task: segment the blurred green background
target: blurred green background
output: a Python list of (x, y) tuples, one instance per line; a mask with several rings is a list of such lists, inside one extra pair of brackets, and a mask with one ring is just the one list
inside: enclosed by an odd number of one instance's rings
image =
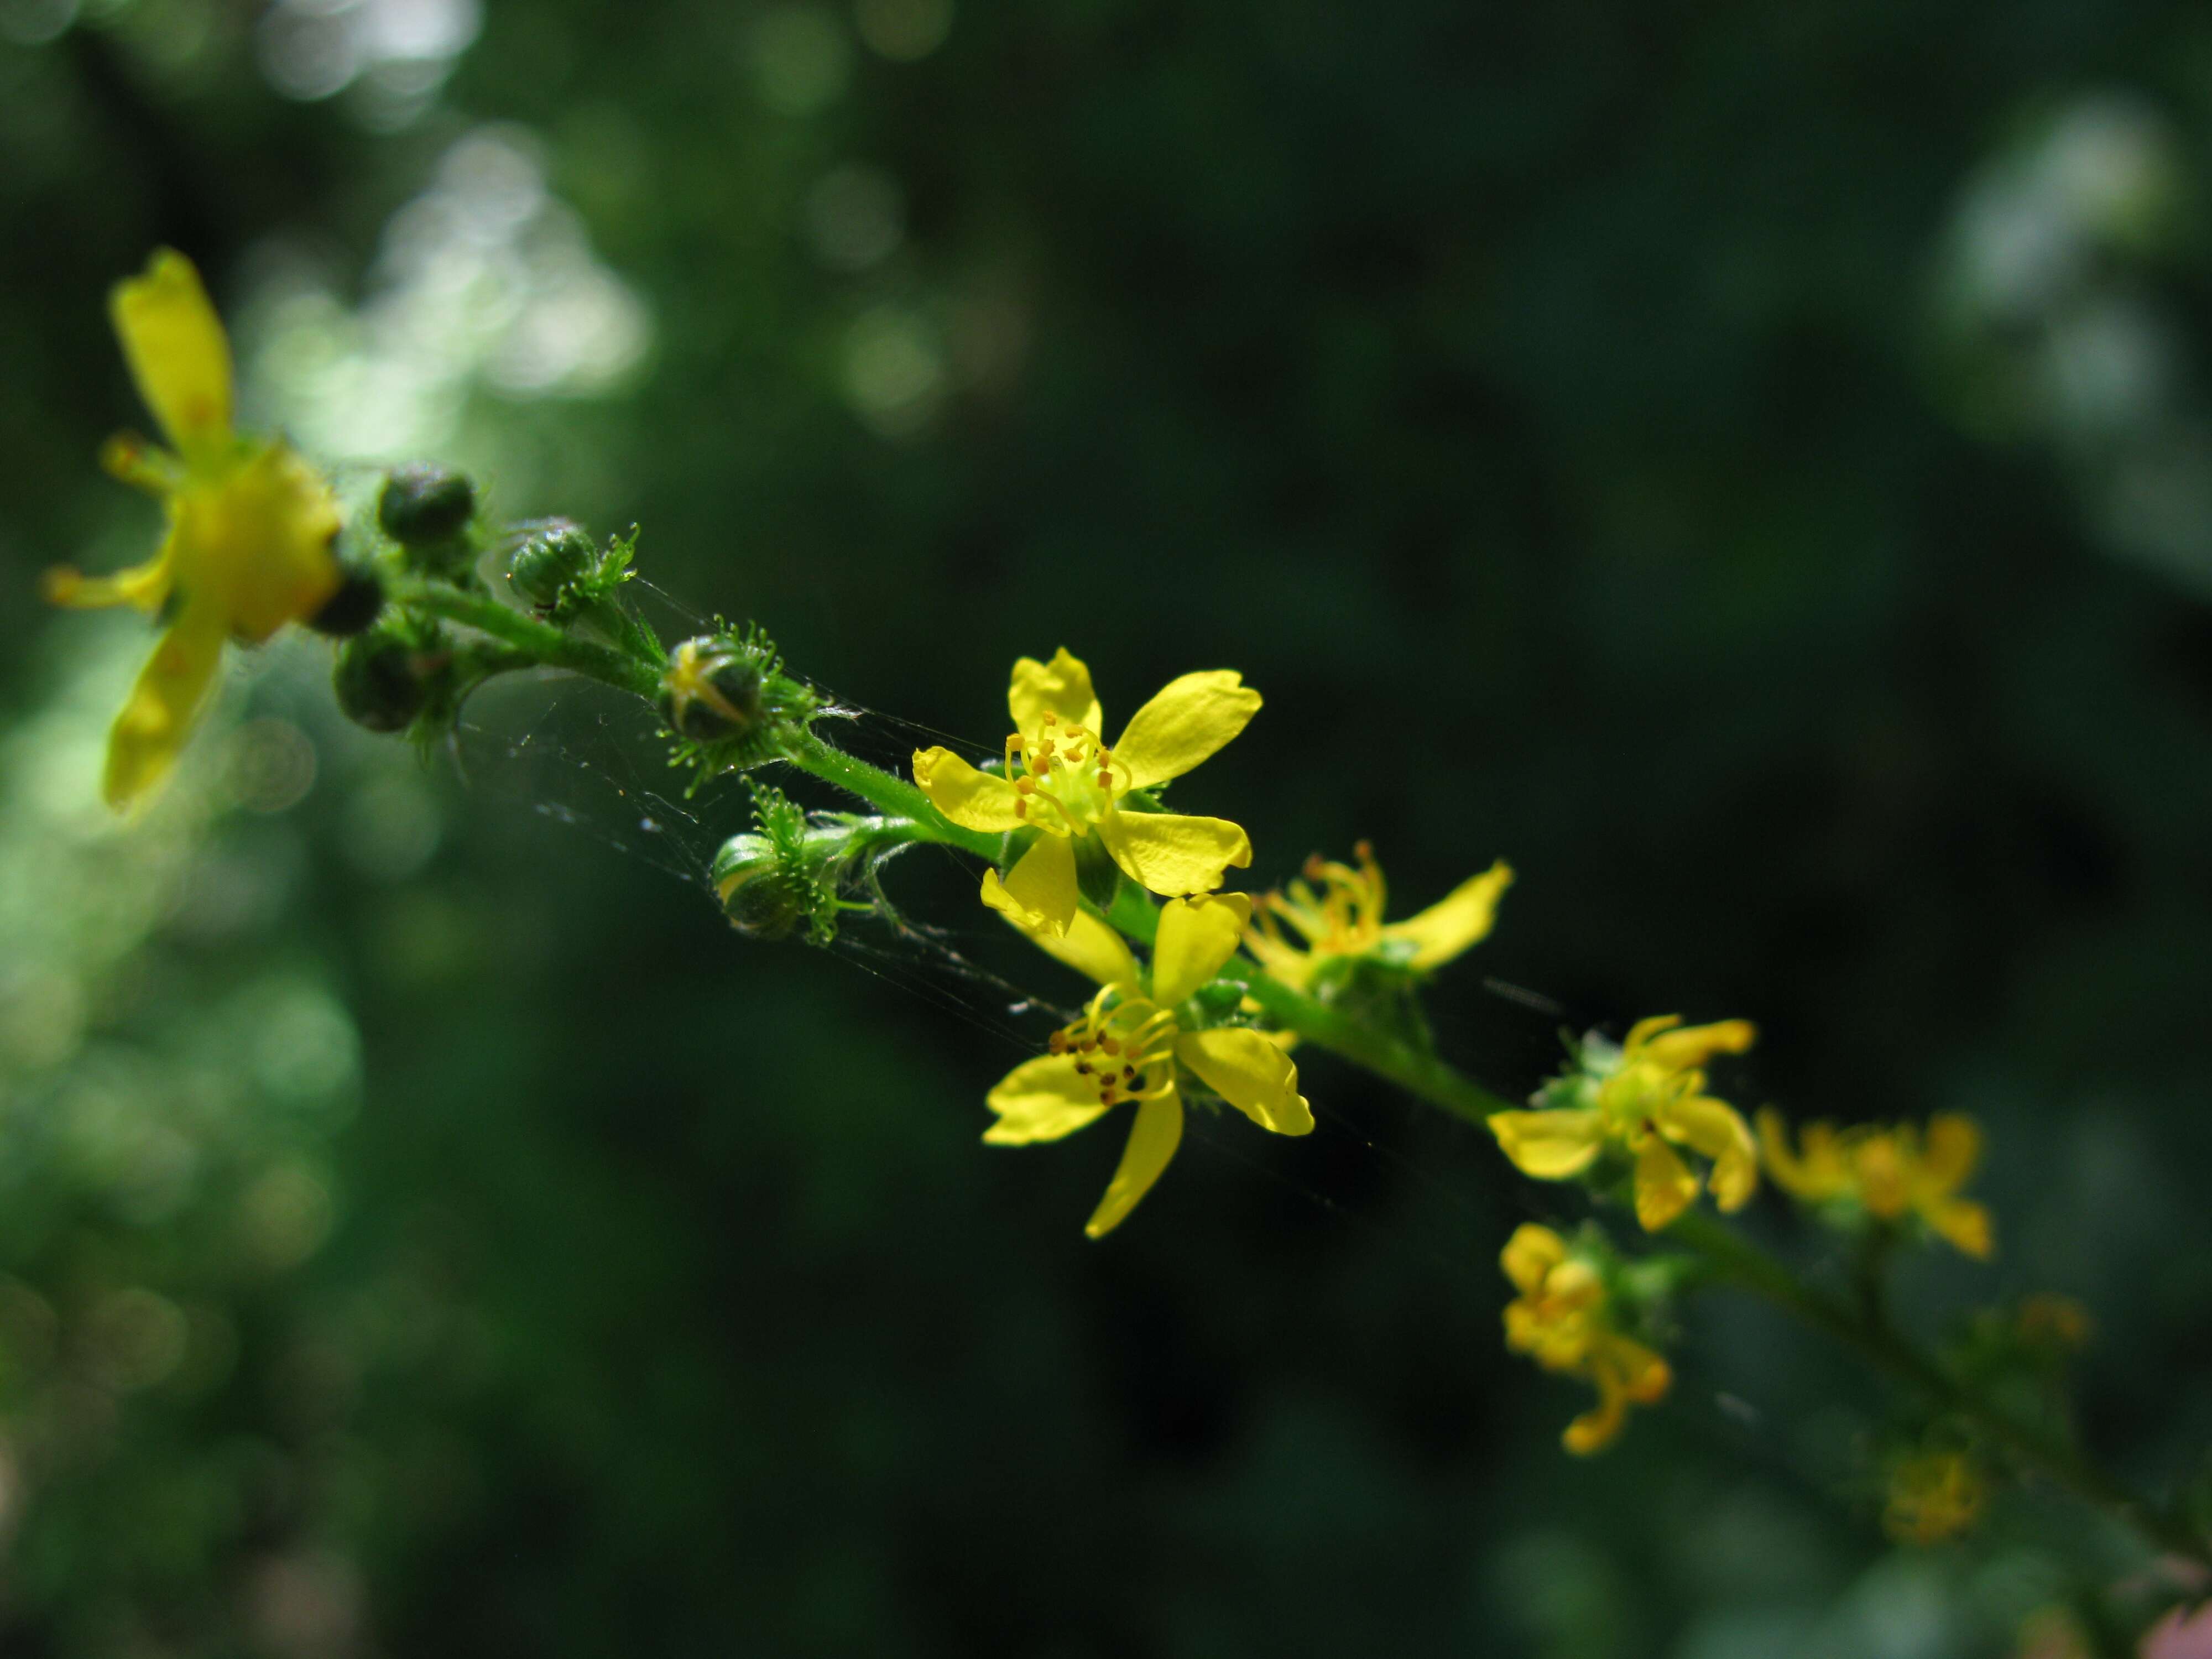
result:
[[(496, 688), (428, 763), (337, 720), (322, 642), (298, 638), (246, 660), (161, 811), (119, 834), (96, 805), (101, 733), (149, 636), (125, 617), (46, 613), (38, 570), (143, 557), (155, 514), (95, 470), (101, 440), (143, 420), (105, 324), (105, 289), (167, 241), (198, 260), (234, 325), (251, 417), (289, 429), (362, 497), (381, 464), (428, 455), (476, 468), (501, 514), (637, 525), (661, 611), (758, 617), (803, 672), (855, 704), (994, 744), (1010, 659), (1066, 644), (1091, 661), (1114, 721), (1177, 672), (1236, 665), (1268, 707), (1177, 799), (1253, 829), (1256, 886), (1370, 836), (1407, 908), (1502, 854), (1521, 872), (1496, 933), (1435, 995), (1446, 1051), (1508, 1094), (1553, 1068), (1562, 1024), (1750, 1015), (1765, 1036), (1730, 1092), (1809, 1116), (1979, 1115), (2001, 1257), (1914, 1264), (1915, 1314), (2049, 1287), (2095, 1309), (2081, 1399), (2091, 1437), (2148, 1484), (2180, 1479), (2212, 1436), (2212, 1123), (2203, 1060), (2212, 951), (2211, 29), (2200, 7), (2084, 0), (1811, 0), (1791, 6), (924, 0), (612, 6), (530, 0), (0, 0), (0, 1649), (27, 1654), (1478, 1654), (1904, 1659), (2011, 1652), (2024, 1614), (2131, 1559), (2056, 1502), (2014, 1501), (1969, 1545), (1893, 1553), (1875, 1525), (1881, 1401), (1814, 1340), (1735, 1305), (1695, 1310), (1671, 1401), (1588, 1463), (1556, 1445), (1583, 1394), (1502, 1353), (1496, 1251), (1516, 1221), (1574, 1216), (1571, 1194), (1513, 1181), (1486, 1143), (1316, 1054), (1303, 1070), (1323, 1128), (1297, 1144), (1205, 1123), (1136, 1218), (1103, 1245), (1081, 1238), (1119, 1133), (1017, 1153), (981, 1148), (981, 1094), (1042, 1030), (936, 952), (863, 927), (830, 953), (736, 938), (702, 882), (741, 790), (668, 810), (659, 754), (616, 701), (550, 681)], [(1075, 986), (989, 935), (960, 868), (917, 856), (893, 870), (900, 899), (1024, 988), (1066, 1001)], [(916, 734), (871, 719), (849, 740), (891, 762)]]

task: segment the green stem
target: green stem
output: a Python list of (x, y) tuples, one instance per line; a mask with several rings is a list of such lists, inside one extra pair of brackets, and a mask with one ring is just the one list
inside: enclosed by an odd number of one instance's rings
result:
[(447, 586), (422, 583), (397, 587), (391, 595), (396, 604), (475, 629), (521, 651), (538, 662), (592, 678), (648, 701), (657, 696), (660, 667), (618, 649), (574, 637), (556, 626), (538, 621), (487, 596), (471, 594)]
[(1494, 1112), (1514, 1109), (1515, 1103), (1485, 1089), (1434, 1055), (1382, 1033), (1335, 1008), (1292, 989), (1250, 964), (1233, 960), (1224, 970), (1223, 977), (1240, 978), (1247, 992), (1271, 1023), (1392, 1082), (1456, 1117), (1480, 1127)]
[(806, 729), (789, 732), (782, 740), (783, 755), (792, 764), (867, 802), (889, 817), (909, 820), (920, 838), (960, 848), (995, 865), (1005, 851), (1003, 836), (967, 829), (947, 819), (914, 783), (838, 750)]

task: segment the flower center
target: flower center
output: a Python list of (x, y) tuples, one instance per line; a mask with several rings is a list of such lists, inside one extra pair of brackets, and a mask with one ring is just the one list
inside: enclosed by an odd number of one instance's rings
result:
[(1125, 1101), (1161, 1098), (1173, 1089), (1173, 1046), (1179, 1031), (1173, 1014), (1145, 997), (1120, 995), (1116, 988), (1109, 986), (1095, 995), (1082, 1018), (1050, 1035), (1047, 1044), (1049, 1054), (1074, 1055), (1077, 1071), (1097, 1088), (1102, 1105), (1111, 1106)]
[(1016, 732), (1006, 738), (1005, 772), (1018, 793), (1016, 814), (1037, 828), (1060, 836), (1082, 836), (1111, 810), (1115, 796), (1128, 787), (1127, 768), (1119, 768), (1102, 738), (1080, 725), (1063, 724), (1048, 710), (1042, 715), (1038, 733), (1034, 741)]
[(1363, 841), (1354, 848), (1358, 866), (1310, 856), (1302, 870), (1303, 879), (1291, 881), (1286, 892), (1265, 896), (1261, 927), (1273, 933), (1274, 915), (1282, 917), (1305, 939), (1308, 951), (1316, 956), (1364, 954), (1381, 943), (1385, 887), (1369, 842)]

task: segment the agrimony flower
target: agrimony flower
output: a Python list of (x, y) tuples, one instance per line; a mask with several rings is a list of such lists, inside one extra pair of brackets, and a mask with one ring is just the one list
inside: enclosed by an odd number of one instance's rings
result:
[(1077, 912), (1064, 935), (1042, 927), (1024, 929), (1043, 949), (1094, 979), (1101, 988), (1076, 1021), (1051, 1035), (1048, 1054), (1018, 1066), (990, 1091), (986, 1102), (997, 1120), (982, 1138), (992, 1145), (1024, 1145), (1061, 1139), (1126, 1103), (1134, 1109), (1130, 1133), (1119, 1167), (1085, 1231), (1095, 1239), (1121, 1223), (1158, 1180), (1180, 1145), (1184, 1091), (1192, 1078), (1272, 1133), (1303, 1136), (1315, 1127), (1309, 1103), (1297, 1091), (1297, 1070), (1282, 1049), (1249, 1027), (1203, 1025), (1188, 1000), (1229, 960), (1249, 918), (1249, 900), (1243, 895), (1201, 895), (1164, 906), (1148, 975), (1118, 933), (1086, 912)]
[(1885, 1532), (1897, 1540), (1926, 1547), (1966, 1533), (1978, 1522), (1987, 1504), (1988, 1485), (1977, 1464), (1964, 1453), (1954, 1450), (1932, 1450), (1911, 1454), (1897, 1461), (1890, 1470), (1883, 1520)]
[(1612, 1302), (1598, 1265), (1547, 1227), (1526, 1223), (1516, 1229), (1500, 1255), (1501, 1266), (1519, 1294), (1504, 1310), (1506, 1346), (1550, 1370), (1588, 1381), (1598, 1390), (1598, 1405), (1572, 1421), (1561, 1437), (1567, 1451), (1587, 1455), (1609, 1445), (1623, 1428), (1629, 1404), (1651, 1405), (1664, 1396), (1671, 1383), (1671, 1369), (1658, 1352), (1620, 1332), (1613, 1323)]
[(1499, 898), (1513, 879), (1513, 872), (1503, 860), (1464, 882), (1440, 902), (1404, 921), (1385, 922), (1386, 884), (1369, 842), (1356, 844), (1353, 865), (1312, 857), (1285, 890), (1262, 895), (1245, 941), (1248, 950), (1273, 977), (1304, 993), (1333, 962), (1370, 957), (1422, 973), (1441, 967), (1482, 939), (1491, 931)]
[(1893, 1223), (1911, 1213), (1970, 1257), (1988, 1260), (1994, 1249), (1993, 1222), (1984, 1206), (1957, 1196), (1979, 1162), (1982, 1138), (1978, 1124), (1962, 1115), (1943, 1114), (1929, 1118), (1924, 1134), (1910, 1124), (1855, 1126), (1840, 1129), (1826, 1121), (1805, 1124), (1795, 1151), (1781, 1115), (1768, 1107), (1757, 1115), (1764, 1164), (1778, 1186), (1808, 1204), (1857, 1209), (1883, 1222)]
[(119, 283), (111, 294), (111, 316), (137, 386), (174, 453), (125, 435), (110, 441), (101, 459), (114, 475), (161, 498), (167, 514), (165, 536), (153, 560), (107, 578), (88, 578), (65, 566), (48, 571), (44, 587), (50, 602), (82, 609), (127, 605), (150, 614), (173, 608), (172, 618), (112, 727), (102, 792), (118, 811), (143, 805), (164, 781), (209, 696), (227, 638), (257, 646), (289, 622), (310, 620), (339, 592), (344, 574), (331, 547), (341, 524), (337, 502), (323, 479), (283, 441), (242, 437), (232, 429), (232, 370), (227, 338), (194, 266), (180, 252), (156, 251), (143, 275)]
[(1227, 868), (1249, 866), (1252, 847), (1243, 829), (1223, 819), (1133, 809), (1127, 797), (1189, 772), (1239, 734), (1262, 702), (1234, 671), (1194, 672), (1174, 679), (1133, 716), (1115, 744), (1104, 743), (1103, 713), (1086, 665), (1061, 647), (1048, 664), (1024, 657), (1015, 664), (1008, 696), (1014, 732), (1006, 739), (1003, 775), (981, 771), (941, 746), (917, 751), (912, 759), (915, 781), (941, 813), (963, 827), (991, 834), (1031, 828), (1037, 836), (1002, 881), (995, 870), (983, 877), (982, 900), (1027, 931), (1066, 935), (1079, 908), (1076, 842), (1095, 834), (1113, 863), (1152, 892), (1172, 897), (1218, 888)]
[(1506, 1156), (1525, 1174), (1539, 1179), (1569, 1179), (1588, 1170), (1608, 1148), (1619, 1148), (1632, 1159), (1634, 1206), (1641, 1225), (1655, 1232), (1674, 1221), (1697, 1198), (1702, 1181), (1675, 1148), (1684, 1146), (1711, 1161), (1711, 1185), (1717, 1206), (1725, 1212), (1741, 1208), (1756, 1191), (1759, 1158), (1750, 1129), (1733, 1105), (1707, 1094), (1705, 1066), (1715, 1054), (1745, 1053), (1755, 1040), (1755, 1027), (1742, 1019), (1685, 1028), (1677, 1014), (1641, 1020), (1618, 1048), (1595, 1032), (1584, 1037), (1576, 1066), (1535, 1093), (1536, 1109), (1498, 1112), (1486, 1120)]

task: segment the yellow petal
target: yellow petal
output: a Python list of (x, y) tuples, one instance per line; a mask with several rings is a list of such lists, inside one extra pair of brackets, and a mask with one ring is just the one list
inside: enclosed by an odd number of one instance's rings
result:
[(1668, 1103), (1663, 1109), (1659, 1121), (1662, 1133), (1713, 1159), (1711, 1184), (1718, 1208), (1731, 1212), (1746, 1204), (1756, 1190), (1758, 1173), (1757, 1146), (1747, 1125), (1731, 1105), (1710, 1097), (1693, 1097)]
[(999, 1119), (983, 1135), (984, 1141), (997, 1145), (1019, 1145), (1056, 1140), (1089, 1124), (1110, 1109), (1101, 1104), (1096, 1080), (1078, 1073), (1073, 1054), (1041, 1056), (1018, 1066), (989, 1092), (986, 1103)]
[(141, 396), (173, 444), (191, 459), (218, 451), (229, 434), (232, 419), (232, 376), (229, 350), (223, 330), (194, 266), (183, 255), (167, 248), (155, 251), (143, 275), (118, 283), (111, 294), (111, 316)]
[(1262, 705), (1259, 693), (1242, 685), (1239, 672), (1223, 670), (1187, 673), (1170, 682), (1133, 715), (1112, 750), (1115, 759), (1128, 769), (1128, 788), (1141, 788), (1176, 777), (1195, 768), (1238, 735)]
[(220, 599), (234, 639), (258, 645), (286, 623), (310, 619), (336, 592), (343, 576), (332, 545), (341, 525), (338, 507), (324, 478), (286, 444), (271, 441), (210, 483), (193, 482), (174, 497), (177, 574), (179, 586)]
[(1628, 1400), (1641, 1405), (1653, 1405), (1664, 1397), (1672, 1385), (1671, 1368), (1662, 1356), (1643, 1345), (1626, 1337), (1613, 1337), (1608, 1360), (1620, 1370)]
[(1649, 1231), (1658, 1231), (1672, 1223), (1694, 1200), (1698, 1188), (1698, 1180), (1663, 1138), (1650, 1136), (1637, 1156), (1634, 1175), (1635, 1206), (1639, 1222)]
[(1304, 992), (1318, 965), (1316, 958), (1265, 931), (1256, 928), (1250, 931), (1245, 941), (1247, 949), (1271, 977), (1295, 990)]
[(1297, 1091), (1297, 1069), (1286, 1052), (1259, 1032), (1245, 1028), (1223, 1028), (1182, 1035), (1176, 1042), (1176, 1059), (1213, 1090), (1266, 1130), (1296, 1137), (1312, 1133), (1315, 1124), (1309, 1103)]
[(1617, 1437), (1626, 1421), (1626, 1394), (1620, 1385), (1607, 1374), (1598, 1376), (1599, 1401), (1595, 1407), (1572, 1420), (1561, 1437), (1565, 1449), (1577, 1455), (1589, 1455), (1606, 1448)]
[(1534, 1296), (1541, 1290), (1550, 1272), (1566, 1259), (1566, 1243), (1556, 1231), (1536, 1224), (1523, 1223), (1516, 1229), (1500, 1255), (1500, 1265), (1508, 1279), (1525, 1296)]
[(1515, 1110), (1492, 1114), (1486, 1121), (1505, 1156), (1523, 1173), (1539, 1179), (1565, 1179), (1583, 1172), (1597, 1157), (1605, 1141), (1604, 1115), (1595, 1108), (1552, 1110)]
[(1033, 742), (1039, 737), (1044, 713), (1052, 712), (1060, 726), (1081, 726), (1103, 739), (1103, 713), (1086, 665), (1060, 647), (1048, 664), (1025, 657), (1016, 661), (1009, 690), (1009, 708), (1016, 732)]
[[(1090, 913), (1078, 909), (1065, 936), (1054, 936), (1046, 926), (1026, 927), (1012, 910), (994, 904), (1005, 917), (1042, 950), (1100, 984), (1135, 984), (1139, 969), (1126, 942), (1117, 932)], [(994, 872), (986, 883), (985, 902), (992, 905), (991, 884), (996, 878)]]
[(111, 436), (102, 446), (98, 459), (102, 468), (120, 481), (157, 496), (171, 495), (184, 486), (189, 470), (179, 457), (148, 443), (136, 434), (122, 433)]
[(221, 660), (227, 629), (221, 611), (208, 604), (191, 604), (156, 645), (111, 729), (103, 787), (106, 804), (119, 812), (142, 807), (165, 781), (205, 703)]
[(1778, 1111), (1771, 1106), (1761, 1108), (1756, 1115), (1757, 1133), (1765, 1164), (1778, 1185), (1794, 1195), (1805, 1199), (1823, 1195), (1811, 1190), (1812, 1183), (1806, 1164), (1791, 1151), (1787, 1125)]
[(1942, 1190), (1954, 1191), (1966, 1182), (1979, 1162), (1982, 1143), (1981, 1131), (1973, 1119), (1959, 1114), (1940, 1114), (1931, 1117), (1927, 1125), (1921, 1168), (1927, 1179)]
[[(1723, 1053), (1739, 1054), (1749, 1050), (1756, 1038), (1756, 1028), (1750, 1021), (1737, 1019), (1698, 1026), (1649, 1031), (1638, 1045), (1636, 1031), (1632, 1031), (1629, 1047), (1642, 1048), (1642, 1058), (1667, 1070), (1682, 1071), (1704, 1066), (1713, 1055)], [(1658, 1023), (1649, 1021), (1639, 1024), (1637, 1032)], [(1669, 1017), (1667, 1023), (1670, 1027), (1679, 1017)]]
[(1979, 1261), (1987, 1261), (1994, 1253), (1993, 1221), (1985, 1206), (1972, 1200), (1954, 1200), (1924, 1206), (1923, 1212), (1931, 1228), (1964, 1253)]
[(915, 782), (936, 809), (957, 825), (987, 833), (1004, 833), (1021, 826), (1024, 821), (1016, 810), (1020, 793), (1005, 778), (982, 772), (944, 747), (939, 746), (915, 751), (911, 764)]
[(1179, 1003), (1210, 981), (1235, 952), (1252, 912), (1248, 896), (1202, 894), (1192, 898), (1172, 900), (1161, 909), (1153, 953), (1152, 981), (1153, 999), (1165, 1006)]
[(1498, 901), (1515, 878), (1509, 865), (1500, 860), (1488, 871), (1468, 879), (1436, 904), (1407, 920), (1382, 927), (1384, 939), (1410, 941), (1416, 947), (1410, 965), (1425, 970), (1443, 965), (1486, 936), (1492, 927)]
[(90, 609), (127, 605), (149, 614), (159, 611), (173, 587), (174, 532), (166, 536), (155, 558), (105, 578), (88, 578), (70, 566), (47, 569), (42, 580), (42, 594), (49, 603), (70, 608)]
[(984, 905), (1002, 914), (1025, 933), (1064, 939), (1079, 912), (1079, 885), (1072, 841), (1064, 837), (1042, 833), (1017, 863), (1002, 883), (995, 869), (985, 872), (981, 895)]
[(1246, 832), (1235, 823), (1213, 817), (1109, 811), (1097, 826), (1101, 839), (1117, 866), (1152, 891), (1166, 897), (1206, 891), (1219, 886), (1228, 867), (1248, 867), (1253, 854)]
[(1164, 1097), (1140, 1103), (1119, 1166), (1102, 1201), (1087, 1223), (1085, 1232), (1091, 1238), (1100, 1238), (1119, 1224), (1152, 1188), (1174, 1156), (1182, 1136), (1182, 1109), (1179, 1099), (1172, 1091)]

